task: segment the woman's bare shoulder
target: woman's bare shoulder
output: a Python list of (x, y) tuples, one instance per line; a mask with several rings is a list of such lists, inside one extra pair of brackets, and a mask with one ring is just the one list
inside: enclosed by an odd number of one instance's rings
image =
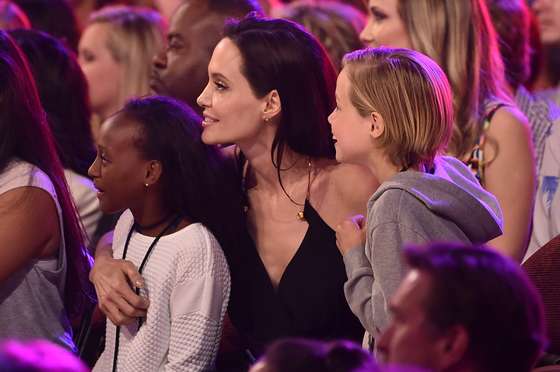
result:
[(495, 138), (497, 142), (524, 141), (530, 137), (530, 128), (526, 117), (516, 106), (504, 106), (497, 110), (495, 114), (492, 118), (491, 123), (487, 131), (488, 136)]
[(362, 186), (368, 189), (368, 190), (372, 188), (376, 189), (379, 184), (375, 177), (367, 167), (359, 165), (344, 163), (337, 163), (335, 162), (329, 166), (327, 170), (329, 176), (336, 185), (342, 190), (349, 189), (354, 189)]
[(358, 165), (342, 163), (338, 163), (334, 161), (326, 161), (321, 164), (323, 175), (327, 180), (331, 190), (330, 194), (340, 202), (352, 208), (351, 209), (365, 207), (368, 199), (375, 191), (378, 187), (379, 183), (375, 177), (368, 168)]

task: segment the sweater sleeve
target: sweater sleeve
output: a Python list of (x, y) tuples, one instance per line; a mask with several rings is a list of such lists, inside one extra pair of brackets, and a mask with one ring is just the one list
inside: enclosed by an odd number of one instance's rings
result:
[(427, 242), (424, 238), (412, 229), (396, 222), (387, 222), (374, 227), (369, 234), (365, 249), (361, 246), (351, 250), (344, 256), (344, 260), (348, 279), (344, 286), (345, 295), (351, 309), (359, 319), (366, 330), (375, 338), (387, 327), (389, 320), (388, 302), (400, 283), (405, 274), (406, 268), (401, 255), (402, 245), (406, 243), (421, 244)]
[(171, 316), (171, 327), (168, 360), (164, 371), (203, 371), (212, 370), (220, 339), (222, 322), (228, 302), (230, 289), (230, 280), (228, 268), (220, 247), (214, 238), (206, 234), (198, 244), (191, 244), (191, 251), (196, 250), (206, 252), (206, 254), (186, 254), (179, 257), (177, 277), (177, 282), (172, 290), (170, 306)]

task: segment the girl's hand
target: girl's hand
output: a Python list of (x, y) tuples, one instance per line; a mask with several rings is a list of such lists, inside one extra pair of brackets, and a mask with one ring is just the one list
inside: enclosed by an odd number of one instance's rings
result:
[(347, 219), (340, 223), (336, 228), (336, 240), (337, 246), (342, 255), (344, 255), (351, 249), (357, 247), (363, 247), (365, 244), (365, 219), (363, 215), (356, 215), (349, 219)]

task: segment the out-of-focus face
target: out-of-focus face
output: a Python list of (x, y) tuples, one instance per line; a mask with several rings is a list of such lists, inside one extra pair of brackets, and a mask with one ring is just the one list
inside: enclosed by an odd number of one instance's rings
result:
[(182, 2), (182, 0), (155, 0), (154, 3), (157, 9), (160, 13), (166, 20), (170, 20), (175, 11), (176, 11)]
[(400, 285), (390, 302), (390, 307), (392, 314), (392, 319), (391, 323), (381, 336), (378, 342), (378, 349), (387, 364), (396, 365), (422, 367), (430, 370), (439, 371), (441, 366), (438, 359), (438, 333), (427, 318), (426, 308), (431, 288), (431, 280), (428, 274), (417, 270), (411, 270)]
[(154, 57), (150, 82), (151, 89), (158, 94), (170, 96), (183, 101), (197, 110), (196, 99), (208, 81), (207, 68), (213, 49), (220, 39), (220, 34), (225, 22), (224, 16), (209, 11), (203, 1), (187, 1), (177, 9), (171, 20), (165, 49), (161, 51)]
[(144, 176), (147, 162), (134, 144), (138, 134), (138, 125), (120, 114), (108, 119), (101, 127), (97, 142), (97, 156), (87, 172), (92, 179), (98, 191), (98, 196), (101, 210), (105, 213), (115, 213), (134, 206), (138, 201), (139, 197), (145, 193), (144, 187)]
[(373, 139), (371, 136), (371, 119), (362, 117), (352, 103), (350, 97), (351, 87), (351, 83), (348, 76), (348, 69), (346, 66), (340, 73), (337, 80), (336, 89), (336, 106), (333, 112), (329, 115), (328, 120), (332, 128), (333, 138), (335, 142), (336, 157), (337, 161), (342, 162), (361, 164), (367, 164), (368, 155), (373, 146)]
[(441, 371), (448, 367), (447, 360), (443, 360), (441, 356), (445, 340), (443, 335), (430, 323), (426, 311), (432, 284), (429, 274), (418, 270), (410, 270), (390, 301), (389, 305), (392, 315), (391, 323), (381, 336), (378, 343), (378, 349), (388, 365), (395, 365), (419, 367), (435, 371)]
[(120, 109), (120, 90), (124, 77), (124, 68), (122, 64), (115, 60), (107, 46), (107, 41), (110, 30), (110, 25), (99, 23), (94, 23), (86, 28), (79, 42), (79, 49), (78, 60), (88, 82), (90, 99), (92, 111), (97, 114), (103, 119), (109, 116)]
[(536, 15), (539, 25), (541, 40), (545, 45), (560, 45), (560, 0), (535, 0), (532, 5), (532, 9)]
[(217, 45), (208, 66), (208, 73), (209, 81), (197, 101), (199, 105), (203, 110), (203, 131), (202, 138), (205, 144), (250, 144), (257, 141), (265, 127), (275, 124), (265, 122), (265, 114), (266, 98), (256, 98), (247, 79), (242, 73), (243, 60), (238, 48), (229, 38), (224, 38)]
[(366, 25), (359, 36), (362, 42), (372, 47), (386, 46), (387, 47), (412, 49), (412, 44), (407, 30), (398, 12), (398, 0), (370, 0), (368, 4), (368, 20)]

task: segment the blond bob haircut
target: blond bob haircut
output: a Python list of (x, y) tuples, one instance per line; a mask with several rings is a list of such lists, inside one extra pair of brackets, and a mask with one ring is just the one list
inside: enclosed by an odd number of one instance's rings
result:
[(385, 125), (384, 131), (379, 141), (380, 145), (393, 164), (404, 169), (415, 167), (431, 168), (436, 155), (444, 151), (452, 134), (453, 120), (452, 91), (444, 72), (435, 62), (418, 52), (406, 49), (367, 48), (347, 54), (343, 60), (343, 66), (351, 83), (350, 100), (362, 117), (369, 117), (373, 112), (377, 112), (383, 118)]
[(438, 63), (446, 73), (453, 91), (454, 100), (455, 124), (448, 151), (452, 155), (465, 159), (471, 153), (481, 134), (485, 116), (490, 107), (498, 102), (511, 102), (506, 89), (504, 69), (494, 28), (491, 22), (485, 0), (399, 0), (398, 12), (407, 30), (414, 49), (426, 55)]
[(150, 92), (149, 80), (153, 56), (163, 48), (164, 44), (166, 28), (165, 22), (159, 13), (147, 8), (128, 6), (107, 6), (93, 13), (90, 17), (88, 25), (97, 24), (107, 25), (109, 29), (106, 45), (114, 60), (124, 66), (123, 84), (120, 88), (119, 97), (119, 107), (122, 107), (128, 98), (144, 96)]

